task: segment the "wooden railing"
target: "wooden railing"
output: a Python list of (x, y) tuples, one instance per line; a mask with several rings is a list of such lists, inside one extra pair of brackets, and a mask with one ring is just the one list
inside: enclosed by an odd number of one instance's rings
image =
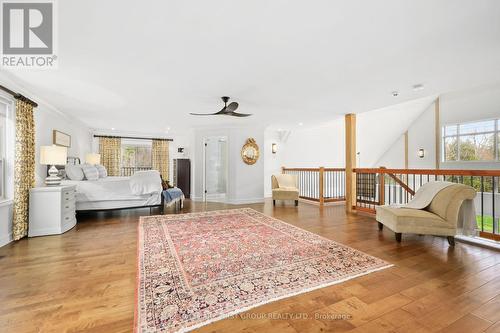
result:
[(475, 199), (475, 204), (477, 215), (476, 219), (481, 237), (500, 240), (500, 233), (498, 220), (499, 216), (500, 192), (499, 193), (500, 170), (457, 170), (449, 169), (445, 170), (425, 169), (412, 169), (358, 168), (353, 170), (356, 174), (356, 199), (355, 210), (375, 213), (375, 206), (389, 204), (404, 204), (408, 202), (422, 185), (430, 181), (447, 181), (464, 184), (474, 187), (478, 193)]
[(318, 168), (288, 168), (282, 167), (282, 173), (296, 175), (298, 178), (299, 195), (301, 199), (318, 202), (321, 206), (325, 203), (343, 201), (345, 200), (345, 168), (326, 168), (322, 167)]
[(121, 167), (121, 170), (120, 175), (123, 176), (131, 176), (137, 171), (143, 171), (150, 170), (153, 168), (151, 167)]

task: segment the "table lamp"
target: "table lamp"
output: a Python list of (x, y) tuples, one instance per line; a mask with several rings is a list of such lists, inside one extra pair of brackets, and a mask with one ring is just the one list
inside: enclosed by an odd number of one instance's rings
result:
[(87, 153), (86, 155), (85, 162), (91, 165), (96, 165), (100, 164), (100, 161), (101, 155), (96, 153)]
[(58, 171), (55, 165), (65, 165), (67, 162), (67, 148), (59, 146), (54, 145), (50, 146), (40, 146), (40, 164), (47, 165), (51, 165), (51, 166), (48, 172), (49, 176), (45, 180), (45, 184), (48, 186), (55, 186), (60, 185), (61, 179), (58, 175)]

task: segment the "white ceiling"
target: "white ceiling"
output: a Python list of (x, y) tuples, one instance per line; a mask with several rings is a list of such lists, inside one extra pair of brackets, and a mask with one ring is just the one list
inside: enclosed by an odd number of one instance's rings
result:
[[(247, 124), (285, 126), (302, 122), (306, 125), (329, 120), (338, 114), (367, 111), (422, 97), (493, 82), (500, 80), (500, 0), (471, 1), (467, 0), (300, 1), (270, 0), (237, 1), (231, 0), (194, 1), (66, 0), (58, 2), (59, 18), (59, 66), (58, 70), (11, 72), (7, 74), (27, 91), (49, 102), (59, 110), (73, 115), (94, 128), (159, 133), (170, 127), (174, 133), (190, 127)], [(228, 95), (240, 103), (239, 111), (254, 114), (251, 118), (192, 117), (189, 112), (214, 112), (221, 109), (221, 95)], [(410, 88), (417, 83), (425, 84), (425, 90), (415, 92)], [(396, 99), (390, 95), (394, 89), (401, 93)]]

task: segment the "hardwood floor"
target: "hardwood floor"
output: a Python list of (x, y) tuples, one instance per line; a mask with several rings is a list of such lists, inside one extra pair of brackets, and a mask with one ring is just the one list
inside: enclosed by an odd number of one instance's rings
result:
[[(213, 323), (200, 329), (201, 332), (372, 332), (500, 332), (500, 253), (475, 246), (458, 243), (454, 249), (449, 247), (445, 238), (411, 235), (403, 235), (403, 242), (399, 245), (394, 239), (394, 234), (386, 228), (380, 234), (374, 218), (361, 215), (345, 215), (343, 206), (328, 206), (323, 209), (303, 202), (298, 207), (278, 204), (275, 208), (269, 200), (266, 204), (245, 205), (297, 226), (350, 246), (393, 263), (394, 267), (364, 276), (336, 285), (271, 303), (251, 310), (240, 316)], [(133, 327), (136, 268), (136, 235), (138, 216), (149, 214), (149, 210), (132, 210), (79, 216), (77, 227), (63, 235), (25, 239), (0, 248), (0, 332), (131, 332)], [(239, 207), (214, 203), (210, 204), (194, 203), (187, 201), (183, 212), (232, 208)]]

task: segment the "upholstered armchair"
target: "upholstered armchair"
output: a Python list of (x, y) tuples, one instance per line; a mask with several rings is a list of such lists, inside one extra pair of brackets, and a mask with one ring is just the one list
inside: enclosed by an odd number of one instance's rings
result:
[(429, 205), (425, 209), (400, 208), (385, 206), (376, 207), (376, 219), (378, 222), (379, 230), (382, 230), (384, 225), (395, 232), (396, 241), (401, 242), (402, 233), (409, 233), (430, 235), (443, 236), (447, 237), (450, 247), (455, 245), (454, 239), (460, 224), (458, 219), (462, 218), (460, 211), (464, 200), (472, 200), (476, 197), (476, 192), (472, 187), (461, 184), (454, 184), (443, 189), (436, 194)]
[(298, 206), (299, 193), (298, 186), (298, 177), (294, 175), (284, 174), (279, 174), (271, 176), (272, 186), (272, 191), (273, 205), (275, 205), (277, 200), (295, 200), (295, 206)]

